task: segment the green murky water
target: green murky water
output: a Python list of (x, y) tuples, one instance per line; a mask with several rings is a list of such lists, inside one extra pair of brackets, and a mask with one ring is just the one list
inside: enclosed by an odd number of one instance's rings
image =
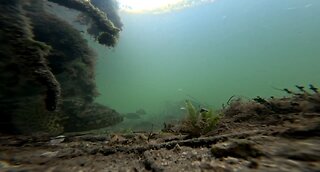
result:
[(135, 111), (140, 108), (145, 109), (150, 117), (160, 116), (165, 103), (173, 102), (192, 98), (199, 102), (208, 104), (217, 109), (233, 95), (238, 95), (251, 98), (259, 95), (264, 97), (284, 95), (272, 87), (285, 88), (290, 87), (294, 89), (294, 85), (307, 85), (311, 83), (320, 86), (320, 33), (320, 0), (219, 0), (213, 3), (163, 14), (135, 14), (121, 13), (121, 17), (124, 24), (124, 28), (121, 34), (119, 42), (116, 48), (107, 50), (103, 47), (95, 47), (99, 55), (97, 66), (97, 79), (98, 88), (101, 95), (96, 100), (123, 113)]

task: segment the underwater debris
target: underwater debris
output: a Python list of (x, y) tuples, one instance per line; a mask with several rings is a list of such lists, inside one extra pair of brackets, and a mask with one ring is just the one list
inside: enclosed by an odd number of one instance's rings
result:
[(234, 98), (237, 96), (233, 95), (228, 99), (227, 104), (228, 105), (230, 105), (230, 103), (233, 99)]

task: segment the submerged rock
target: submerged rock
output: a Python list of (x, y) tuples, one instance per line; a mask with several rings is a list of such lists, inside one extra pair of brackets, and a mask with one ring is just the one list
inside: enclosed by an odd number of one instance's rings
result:
[[(82, 37), (81, 33), (70, 24), (53, 14), (46, 11), (44, 4), (49, 2), (43, 0), (4, 0), (0, 2), (0, 35), (0, 53), (1, 57), (0, 62), (0, 96), (1, 122), (0, 131), (30, 134), (36, 132), (48, 132), (52, 134), (58, 134), (64, 131), (80, 131), (93, 129), (114, 125), (122, 121), (122, 118), (116, 111), (104, 106), (93, 103), (96, 96), (98, 95), (95, 84), (95, 63), (96, 57), (94, 52), (90, 49), (86, 40)], [(79, 11), (90, 17), (93, 21), (90, 24), (91, 34), (97, 38), (103, 34), (108, 34), (108, 37), (103, 37), (103, 41), (97, 41), (108, 46), (115, 46), (120, 29), (114, 26), (104, 13), (90, 3), (78, 0), (58, 1), (50, 1)], [(118, 16), (115, 12), (114, 16)]]
[(254, 147), (253, 143), (248, 141), (249, 140), (231, 140), (233, 141), (225, 142), (213, 145), (211, 149), (211, 153), (212, 153), (214, 157), (218, 158), (225, 157), (234, 157), (238, 158), (249, 159), (252, 157), (257, 157), (263, 155), (263, 153)]
[[(90, 1), (74, 0), (48, 0), (50, 1), (66, 7), (74, 9), (82, 12), (92, 19), (90, 23), (89, 22), (90, 26), (88, 30), (87, 30), (89, 34), (93, 35), (99, 43), (108, 46), (115, 46), (116, 42), (117, 42), (118, 36), (120, 29), (114, 26), (113, 21), (109, 20), (108, 15), (107, 15), (99, 9), (99, 5), (101, 9), (102, 8), (100, 4), (96, 2), (94, 4), (98, 5), (98, 9), (93, 5), (92, 5)], [(110, 13), (117, 17), (116, 11), (110, 11)], [(118, 18), (113, 17), (113, 20), (119, 22)], [(108, 8), (114, 9), (115, 7), (116, 6), (112, 6)], [(110, 4), (114, 3), (116, 2), (112, 2)], [(117, 25), (121, 26), (120, 24)]]

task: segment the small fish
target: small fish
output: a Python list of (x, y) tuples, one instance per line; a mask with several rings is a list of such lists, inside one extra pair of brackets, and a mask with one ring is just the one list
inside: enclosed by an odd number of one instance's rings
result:
[(199, 112), (201, 112), (199, 113), (209, 112), (209, 110), (204, 108), (201, 108)]
[(293, 92), (286, 88), (282, 90), (286, 92), (289, 94), (293, 94)]
[(138, 114), (145, 115), (146, 113), (146, 111), (145, 110), (141, 108), (142, 109), (139, 109), (135, 112)]
[(254, 101), (261, 104), (269, 104), (269, 102), (268, 102), (263, 98), (262, 98), (259, 96), (255, 97), (257, 98), (253, 98)]
[(295, 85), (296, 89), (297, 88), (302, 92), (307, 92), (304, 90), (304, 86), (301, 86)]
[(311, 84), (309, 84), (309, 89), (315, 92), (316, 93), (318, 93), (318, 88), (315, 87)]
[(186, 110), (186, 108), (184, 107), (180, 107), (180, 110)]

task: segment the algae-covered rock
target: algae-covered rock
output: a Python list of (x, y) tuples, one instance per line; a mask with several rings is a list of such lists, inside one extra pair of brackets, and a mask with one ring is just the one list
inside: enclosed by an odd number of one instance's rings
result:
[[(29, 133), (42, 131), (54, 134), (60, 133), (67, 129), (67, 131), (80, 131), (94, 129), (101, 127), (105, 127), (119, 123), (123, 120), (117, 112), (107, 107), (93, 103), (96, 96), (98, 95), (95, 84), (95, 64), (96, 58), (95, 54), (88, 45), (87, 41), (83, 38), (81, 33), (70, 24), (45, 10), (44, 5), (48, 1), (40, 0), (2, 0), (0, 4), (0, 53), (1, 57), (0, 62), (0, 94), (1, 124), (0, 131)], [(87, 32), (96, 37), (97, 41), (103, 45), (114, 46), (117, 40), (119, 29), (113, 25), (112, 21), (108, 19), (104, 13), (90, 3), (84, 1), (68, 0), (57, 3), (80, 11), (89, 16), (92, 20), (89, 27), (92, 32)], [(89, 108), (93, 113), (87, 113)], [(69, 101), (78, 103), (68, 104)], [(85, 118), (79, 114), (86, 114)]]
[[(1, 28), (0, 33), (1, 34), (0, 41), (0, 51), (1, 59), (0, 63), (1, 79), (3, 81), (0, 85), (1, 91), (1, 101), (8, 101), (13, 98), (18, 99), (33, 93), (38, 93), (43, 92), (44, 88), (46, 90), (44, 94), (46, 105), (48, 110), (52, 110), (56, 109), (60, 95), (60, 86), (47, 64), (46, 58), (51, 48), (47, 44), (38, 41), (34, 39), (32, 31), (32, 24), (25, 16), (23, 8), (23, 1), (17, 0), (10, 1), (8, 0), (3, 0), (0, 5), (0, 24)], [(39, 87), (39, 89), (32, 89), (32, 87)], [(29, 87), (28, 91), (25, 90)]]
[[(50, 0), (48, 1), (53, 2), (63, 6), (83, 12), (85, 15), (92, 19), (89, 24), (91, 26), (87, 29), (88, 33), (95, 37), (97, 41), (101, 44), (108, 46), (115, 46), (115, 44), (117, 40), (120, 29), (116, 27), (115, 26), (111, 20), (109, 20), (108, 16), (98, 8), (93, 5), (92, 5), (90, 1), (78, 0)], [(117, 13), (113, 13), (111, 14), (115, 14)]]
[(67, 122), (65, 126), (65, 131), (83, 131), (97, 129), (102, 128), (107, 126), (111, 126), (118, 123), (122, 121), (123, 119), (117, 111), (108, 107), (101, 105), (97, 103), (93, 103), (87, 106), (86, 106), (84, 110), (80, 111), (69, 111), (72, 113), (67, 120)]
[(121, 29), (123, 25), (120, 18), (117, 14), (118, 8), (118, 2), (117, 4), (116, 0), (91, 0), (90, 2), (96, 7), (98, 8), (106, 14), (109, 20), (111, 20), (115, 27)]
[(52, 135), (56, 135), (60, 134), (64, 132), (64, 123), (65, 123), (68, 116), (61, 111), (48, 111), (45, 107), (41, 101), (41, 99), (36, 98), (38, 97), (33, 97), (26, 102), (26, 105), (28, 105), (15, 110), (12, 118), (12, 122), (14, 125), (17, 131), (21, 133), (29, 134), (37, 132), (48, 133)]

